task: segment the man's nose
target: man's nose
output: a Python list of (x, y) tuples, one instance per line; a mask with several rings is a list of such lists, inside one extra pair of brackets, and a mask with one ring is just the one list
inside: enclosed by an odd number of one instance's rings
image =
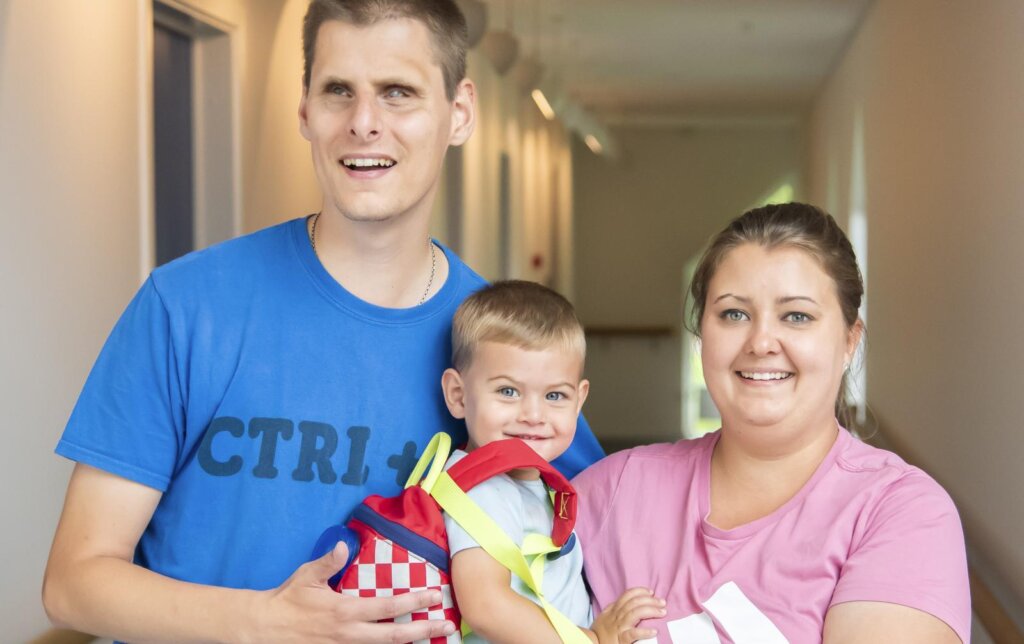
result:
[(357, 98), (352, 108), (349, 126), (350, 134), (361, 140), (370, 141), (380, 136), (382, 129), (382, 122), (380, 109), (375, 96)]

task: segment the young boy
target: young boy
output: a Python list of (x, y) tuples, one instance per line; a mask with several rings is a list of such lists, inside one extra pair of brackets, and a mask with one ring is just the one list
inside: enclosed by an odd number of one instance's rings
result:
[[(469, 437), (467, 452), (496, 440), (519, 438), (548, 462), (560, 456), (571, 444), (580, 410), (588, 394), (589, 382), (582, 378), (585, 354), (585, 333), (569, 302), (552, 290), (532, 282), (508, 281), (493, 284), (464, 300), (453, 319), (453, 367), (443, 373), (442, 386), (448, 409), (455, 418), (465, 419)], [(473, 630), (467, 642), (559, 642), (559, 637), (529, 589), (483, 549), (456, 522), (446, 515), (453, 585), (463, 617)], [(635, 628), (639, 620), (662, 615), (663, 602), (641, 587), (629, 590), (594, 621), (582, 573), (582, 552), (578, 541), (570, 537), (571, 549), (548, 561), (543, 572), (544, 596), (573, 623), (581, 626), (592, 642), (632, 641), (655, 635), (653, 630)], [(497, 476), (473, 488), (468, 495), (519, 545), (528, 533), (551, 534), (554, 513), (548, 493), (536, 470), (524, 469)], [(448, 468), (467, 454), (457, 449), (447, 463)]]

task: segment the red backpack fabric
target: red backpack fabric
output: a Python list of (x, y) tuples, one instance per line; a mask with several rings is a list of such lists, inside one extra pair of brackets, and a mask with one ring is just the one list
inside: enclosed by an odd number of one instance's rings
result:
[[(333, 587), (339, 593), (357, 597), (393, 596), (414, 591), (433, 589), (442, 591), (442, 602), (427, 609), (387, 621), (405, 622), (417, 620), (446, 619), (459, 626), (461, 619), (453, 591), (449, 569), (450, 558), (442, 509), (428, 491), (447, 459), (450, 440), (445, 433), (434, 437), (414, 470), (405, 490), (396, 497), (368, 496), (351, 514), (346, 526), (359, 536), (360, 547)], [(490, 443), (471, 452), (446, 472), (464, 492), (496, 475), (520, 468), (534, 468), (554, 494), (554, 523), (551, 537), (556, 545), (563, 546), (573, 532), (577, 505), (575, 492), (564, 476), (519, 439), (507, 439)], [(450, 644), (462, 641), (457, 628), (453, 635), (431, 639), (429, 644)], [(431, 472), (421, 483), (420, 478), (431, 460)]]

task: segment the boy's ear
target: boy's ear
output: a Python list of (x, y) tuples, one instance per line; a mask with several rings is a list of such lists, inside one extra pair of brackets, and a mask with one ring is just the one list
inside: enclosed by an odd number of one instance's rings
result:
[(443, 374), (441, 383), (446, 405), (449, 411), (454, 418), (461, 419), (465, 418), (466, 413), (465, 408), (465, 390), (461, 376), (458, 371), (453, 368), (447, 368)]
[(578, 405), (577, 414), (579, 414), (586, 399), (589, 393), (590, 385), (589, 381), (583, 378), (578, 385)]

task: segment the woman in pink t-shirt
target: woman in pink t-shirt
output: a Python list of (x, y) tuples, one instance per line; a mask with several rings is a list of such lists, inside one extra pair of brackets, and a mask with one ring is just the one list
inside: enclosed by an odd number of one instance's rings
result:
[(666, 617), (644, 625), (658, 629), (658, 642), (696, 644), (726, 642), (968, 642), (970, 605), (962, 527), (951, 499), (929, 476), (888, 452), (868, 446), (845, 432), (837, 421), (844, 378), (864, 329), (858, 313), (864, 288), (851, 244), (831, 216), (810, 205), (787, 204), (754, 209), (734, 221), (713, 240), (697, 268), (691, 288), (696, 333), (701, 340), (704, 377), (722, 419), (722, 429), (700, 439), (642, 447), (614, 454), (581, 474), (574, 482), (580, 494), (579, 535), (584, 548), (586, 573), (599, 611), (629, 587), (644, 586), (666, 600)]

